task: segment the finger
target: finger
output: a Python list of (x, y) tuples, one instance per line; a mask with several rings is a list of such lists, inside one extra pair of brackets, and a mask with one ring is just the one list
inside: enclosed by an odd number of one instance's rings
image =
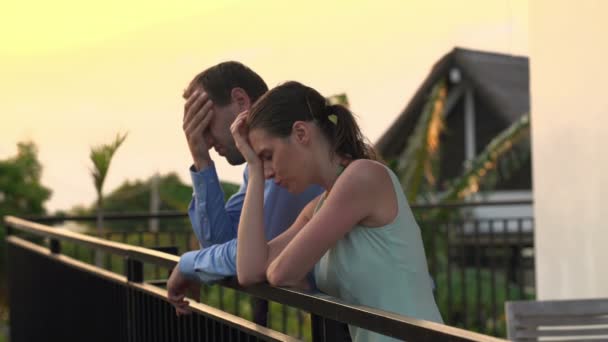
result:
[(231, 133), (234, 139), (239, 139), (241, 138), (240, 134), (240, 130), (241, 120), (237, 119), (238, 120), (235, 120), (231, 126)]
[(184, 116), (183, 121), (186, 122), (192, 119), (192, 118), (201, 108), (207, 101), (208, 97), (206, 93), (202, 93), (197, 91), (188, 99), (184, 105)]
[(204, 132), (207, 128), (210, 122), (214, 112), (212, 109), (213, 104), (211, 101), (207, 101), (203, 107), (193, 116), (191, 118), (188, 122), (185, 123), (186, 127), (185, 130), (187, 134), (193, 133), (197, 131), (200, 132)]
[(197, 91), (190, 96), (184, 105), (184, 122), (187, 121), (200, 110), (203, 105), (209, 100), (207, 93), (198, 91)]
[(186, 102), (184, 104), (184, 115), (186, 114), (188, 110), (194, 102), (198, 98), (199, 90), (197, 90), (199, 89), (195, 90), (186, 98)]
[(239, 128), (243, 125), (245, 121), (243, 116), (239, 115), (238, 115), (231, 126), (231, 131), (236, 132), (238, 132)]
[(191, 314), (191, 311), (187, 309), (176, 308), (176, 312), (177, 316), (187, 315)]
[(249, 113), (249, 111), (247, 110), (244, 111), (238, 114), (239, 117), (243, 117), (245, 119), (248, 117)]
[(189, 307), (189, 302), (185, 301), (186, 302), (181, 302), (176, 305), (173, 305), (177, 308), (181, 309), (185, 309)]
[(191, 82), (186, 89), (184, 89), (182, 96), (184, 99), (188, 99), (197, 88), (199, 85), (199, 84), (195, 82)]
[[(191, 123), (191, 126), (186, 129), (185, 134), (188, 136), (203, 136), (206, 134), (207, 128), (208, 127), (212, 117), (213, 116), (209, 115), (202, 120), (203, 121), (195, 122)], [(212, 146), (207, 146), (210, 147)]]
[(173, 303), (178, 303), (183, 301), (185, 297), (185, 294), (178, 294), (180, 295), (174, 294), (168, 294), (168, 299)]

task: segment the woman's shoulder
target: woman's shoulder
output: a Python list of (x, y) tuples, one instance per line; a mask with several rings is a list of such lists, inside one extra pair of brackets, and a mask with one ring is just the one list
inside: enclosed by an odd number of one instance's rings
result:
[(390, 174), (391, 171), (383, 164), (374, 160), (364, 159), (358, 159), (350, 163), (339, 178), (338, 181), (340, 187), (355, 189), (360, 189), (366, 197), (372, 198), (372, 193), (384, 193), (394, 186)]
[(368, 159), (359, 159), (351, 162), (345, 170), (344, 174), (351, 178), (361, 182), (368, 183), (368, 182), (372, 184), (376, 182), (381, 179), (390, 179), (389, 171), (385, 165), (377, 161)]

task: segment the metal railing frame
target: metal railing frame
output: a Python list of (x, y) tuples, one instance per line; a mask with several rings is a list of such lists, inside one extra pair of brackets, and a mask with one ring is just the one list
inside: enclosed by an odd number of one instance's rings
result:
[[(336, 321), (354, 325), (379, 333), (401, 339), (420, 341), (504, 341), (504, 340), (436, 323), (419, 320), (367, 307), (351, 305), (326, 295), (312, 294), (290, 289), (273, 287), (266, 284), (260, 284), (245, 288), (241, 287), (233, 280), (227, 280), (220, 284), (254, 296), (286, 304), (309, 312), (315, 317), (319, 317), (316, 326), (324, 331), (313, 332), (313, 340), (326, 340), (336, 335), (331, 329)], [(7, 216), (4, 221), (8, 228), (7, 241), (35, 248), (30, 243), (18, 237), (9, 236), (17, 230), (44, 237), (49, 238), (51, 249), (46, 253), (58, 261), (78, 265), (81, 269), (106, 275), (129, 286), (149, 293), (167, 302), (167, 294), (165, 290), (143, 282), (138, 272), (144, 262), (169, 268), (173, 268), (180, 261), (177, 256), (144, 248), (106, 240), (68, 231), (60, 228), (54, 228), (15, 217)], [(69, 241), (121, 256), (130, 261), (132, 266), (128, 267), (126, 279), (113, 273), (59, 254), (61, 250), (59, 241)], [(292, 338), (203, 304), (191, 302), (191, 308), (196, 312), (221, 319), (228, 317), (229, 321), (253, 333), (259, 333), (261, 338), (273, 340), (291, 340)], [(37, 246), (39, 252), (44, 254), (44, 248)]]

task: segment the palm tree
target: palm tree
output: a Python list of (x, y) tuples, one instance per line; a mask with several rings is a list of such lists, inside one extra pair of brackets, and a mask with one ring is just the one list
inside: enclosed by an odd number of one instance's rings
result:
[[(443, 119), (443, 110), (447, 95), (446, 82), (442, 80), (433, 87), (431, 93), (420, 117), (417, 122), (412, 135), (408, 139), (407, 147), (391, 165), (399, 177), (410, 204), (430, 196), (430, 193), (435, 193), (435, 175), (439, 158), (440, 136), (445, 127)], [(485, 148), (482, 152), (475, 157), (460, 176), (449, 181), (449, 187), (433, 202), (442, 203), (463, 199), (472, 194), (478, 192), (482, 183), (488, 188), (492, 188), (500, 177), (506, 179), (522, 165), (521, 161), (529, 156), (529, 114), (526, 113), (517, 121), (512, 124), (495, 137)], [(502, 173), (497, 172), (502, 169)]]
[(441, 202), (447, 202), (462, 199), (478, 191), (483, 181), (490, 186), (494, 185), (500, 176), (498, 171), (502, 168), (498, 166), (503, 165), (504, 178), (507, 178), (522, 165), (522, 159), (529, 157), (530, 146), (529, 141), (530, 124), (529, 113), (526, 113), (495, 137), (491, 141), (482, 152), (475, 157), (468, 168), (464, 172), (461, 176), (451, 181), (450, 185), (441, 198)]
[[(109, 168), (112, 159), (116, 151), (126, 139), (127, 133), (122, 135), (118, 133), (113, 143), (108, 144), (104, 144), (92, 147), (90, 154), (90, 158), (93, 164), (91, 171), (97, 196), (96, 206), (97, 218), (97, 234), (101, 239), (103, 236), (103, 194), (102, 190)], [(101, 266), (102, 260), (102, 253), (96, 253), (96, 265)]]
[(409, 137), (407, 147), (397, 159), (393, 167), (400, 180), (401, 184), (410, 203), (414, 203), (418, 198), (422, 191), (425, 185), (433, 186), (435, 182), (434, 170), (438, 162), (439, 156), (440, 136), (445, 127), (443, 119), (443, 110), (447, 95), (447, 90), (445, 82), (441, 81), (433, 87), (430, 96), (414, 129), (413, 134)]

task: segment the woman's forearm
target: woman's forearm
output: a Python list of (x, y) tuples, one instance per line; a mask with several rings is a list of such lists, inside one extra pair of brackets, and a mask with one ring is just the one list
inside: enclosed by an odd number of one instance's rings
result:
[(265, 237), (264, 228), (263, 208), (264, 190), (264, 177), (262, 168), (249, 165), (249, 178), (246, 194), (238, 227), (237, 254), (237, 274), (238, 280), (241, 285), (245, 286), (264, 281), (266, 278), (266, 268), (268, 260), (268, 244)]

